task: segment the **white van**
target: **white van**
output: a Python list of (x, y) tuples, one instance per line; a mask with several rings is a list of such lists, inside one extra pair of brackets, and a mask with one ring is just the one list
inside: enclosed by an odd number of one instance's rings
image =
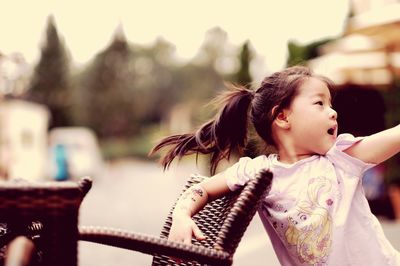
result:
[(99, 174), (103, 166), (103, 162), (96, 135), (91, 129), (83, 127), (61, 127), (52, 129), (49, 133), (50, 163), (51, 167), (50, 171), (50, 175), (53, 179), (60, 180), (65, 180), (71, 178), (78, 178), (88, 175), (94, 177)]

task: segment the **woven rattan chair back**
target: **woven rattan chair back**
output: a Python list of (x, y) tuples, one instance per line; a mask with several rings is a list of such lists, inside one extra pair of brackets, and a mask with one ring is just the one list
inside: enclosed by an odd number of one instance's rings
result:
[(12, 237), (29, 234), (29, 229), (36, 230), (28, 227), (39, 227), (40, 231), (40, 235), (35, 242), (37, 249), (41, 251), (42, 256), (40, 265), (44, 265), (73, 266), (77, 265), (78, 216), (79, 207), (81, 202), (91, 186), (91, 180), (88, 178), (83, 178), (79, 183), (73, 182), (41, 182), (13, 181), (4, 181), (0, 182), (0, 222), (12, 229), (10, 233)]
[[(269, 190), (272, 179), (272, 173), (266, 170), (260, 173), (256, 178), (252, 179), (241, 189), (208, 203), (204, 208), (193, 217), (194, 220), (200, 229), (206, 236), (206, 240), (200, 241), (193, 239), (192, 244), (212, 249), (220, 250), (228, 252), (232, 257), (227, 261), (227, 265), (231, 264), (235, 252), (244, 233), (259, 207), (260, 203)], [(156, 255), (153, 259), (152, 266), (165, 265), (205, 265), (192, 261), (178, 261), (162, 255)], [(163, 227), (161, 234), (161, 238), (168, 238), (169, 232), (172, 222), (172, 209)], [(207, 177), (198, 175), (192, 175), (185, 186), (184, 191), (193, 185), (199, 183)], [(179, 258), (179, 253), (176, 257)]]

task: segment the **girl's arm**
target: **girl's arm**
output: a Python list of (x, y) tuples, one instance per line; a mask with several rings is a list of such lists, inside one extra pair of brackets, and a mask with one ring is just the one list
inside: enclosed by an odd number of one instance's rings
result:
[(396, 154), (400, 151), (400, 125), (394, 127), (366, 137), (361, 141), (352, 146), (344, 151), (348, 154), (365, 162), (370, 163), (378, 164), (388, 159)]
[(205, 206), (207, 202), (217, 198), (230, 191), (223, 174), (218, 174), (198, 184), (194, 185), (184, 192), (178, 201), (172, 215), (172, 224), (169, 235), (169, 240), (184, 242), (190, 244), (193, 234), (198, 240), (203, 240), (205, 237), (191, 218), (194, 215)]

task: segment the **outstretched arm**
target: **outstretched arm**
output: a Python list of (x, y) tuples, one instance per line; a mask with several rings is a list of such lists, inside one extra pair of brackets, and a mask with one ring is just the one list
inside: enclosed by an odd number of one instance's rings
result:
[(361, 141), (352, 146), (344, 151), (348, 154), (365, 162), (370, 163), (378, 164), (390, 158), (396, 154), (400, 152), (400, 125), (394, 127), (366, 137)]
[(204, 239), (204, 236), (197, 226), (191, 218), (194, 215), (205, 206), (207, 202), (222, 196), (229, 191), (225, 178), (222, 174), (218, 174), (202, 182), (191, 187), (185, 191), (179, 199), (172, 214), (172, 224), (169, 235), (169, 239), (171, 240), (190, 243), (193, 235), (200, 240)]

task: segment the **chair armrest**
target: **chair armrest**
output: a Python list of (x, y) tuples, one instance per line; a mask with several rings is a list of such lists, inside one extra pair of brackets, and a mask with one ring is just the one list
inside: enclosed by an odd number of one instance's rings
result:
[(212, 265), (230, 265), (232, 262), (232, 257), (228, 252), (206, 248), (201, 246), (185, 244), (180, 242), (170, 241), (164, 238), (118, 229), (102, 227), (80, 226), (78, 240), (85, 241), (106, 245), (127, 249), (153, 255), (157, 254), (187, 260), (195, 260), (201, 263), (204, 263)]

